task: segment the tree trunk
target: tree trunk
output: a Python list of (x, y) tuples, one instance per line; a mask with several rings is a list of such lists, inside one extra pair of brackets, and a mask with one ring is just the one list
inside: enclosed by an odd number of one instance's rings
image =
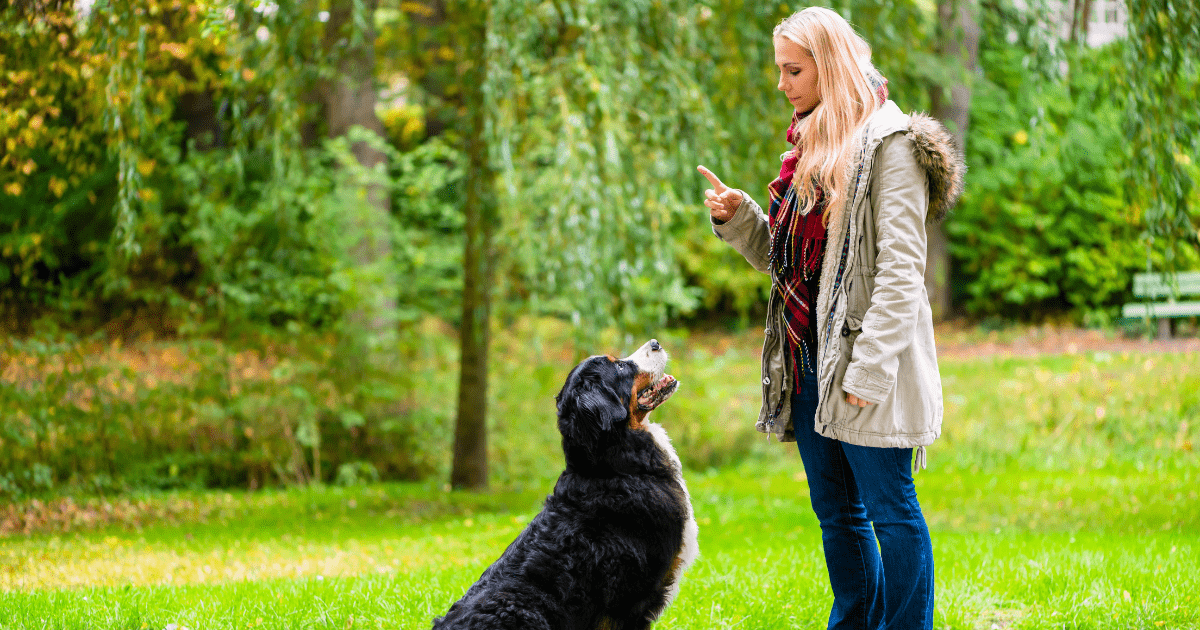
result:
[(487, 80), (486, 49), (488, 10), (486, 0), (462, 3), (464, 31), (467, 55), (461, 62), (468, 65), (462, 84), (466, 107), (463, 129), (468, 160), (465, 203), (464, 287), (462, 304), (460, 381), (451, 480), (452, 487), (480, 490), (486, 488), (488, 483), (487, 422), (488, 359), (491, 300), (494, 269), (493, 235), (498, 220), (493, 173), (490, 162), (485, 126), (486, 116), (484, 89)]
[[(965, 152), (971, 97), (971, 79), (977, 68), (978, 49), (980, 30), (975, 15), (976, 8), (972, 0), (939, 0), (937, 7), (939, 18), (939, 52), (956, 71), (956, 78), (950, 86), (934, 85), (931, 89), (931, 105), (932, 115), (947, 125), (954, 137), (958, 150)], [(925, 281), (935, 321), (945, 320), (951, 314), (952, 302), (949, 247), (944, 229), (940, 224), (929, 227)], [(949, 100), (944, 94), (949, 87)]]
[(1088, 45), (1088, 37), (1090, 29), (1090, 23), (1093, 4), (1093, 0), (1081, 0), (1082, 4), (1082, 12), (1080, 18), (1080, 24), (1078, 29), (1079, 39), (1085, 47)]

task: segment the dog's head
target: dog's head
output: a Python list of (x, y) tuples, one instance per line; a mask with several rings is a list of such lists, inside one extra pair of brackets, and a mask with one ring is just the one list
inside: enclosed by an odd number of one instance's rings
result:
[(679, 381), (664, 371), (669, 356), (657, 341), (652, 339), (628, 357), (621, 359), (611, 356), (594, 356), (586, 359), (573, 369), (557, 397), (559, 426), (568, 467), (578, 470), (590, 470), (601, 473), (619, 464), (614, 460), (624, 457), (623, 453), (634, 444), (651, 440), (646, 433), (646, 419), (649, 413), (668, 399), (676, 390)]

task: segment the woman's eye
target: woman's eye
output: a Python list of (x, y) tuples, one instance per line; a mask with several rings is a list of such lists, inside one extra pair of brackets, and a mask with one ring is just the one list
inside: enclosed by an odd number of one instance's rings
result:
[(793, 71), (789, 71), (789, 73), (791, 76), (795, 76), (799, 75), (801, 71), (799, 70), (791, 70)]

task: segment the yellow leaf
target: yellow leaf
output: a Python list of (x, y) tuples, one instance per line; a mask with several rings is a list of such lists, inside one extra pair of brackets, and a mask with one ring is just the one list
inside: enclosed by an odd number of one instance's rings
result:
[(6, 193), (12, 196), (20, 196), (22, 192), (22, 185), (18, 182), (11, 182), (8, 184), (6, 184), (4, 188)]
[(1023, 145), (1027, 144), (1028, 140), (1028, 133), (1024, 130), (1019, 130), (1013, 134), (1013, 141), (1019, 145)]
[(153, 171), (156, 165), (156, 161), (152, 159), (144, 159), (138, 161), (137, 169), (142, 176), (149, 176)]
[(431, 7), (421, 2), (405, 1), (400, 3), (400, 11), (423, 17), (430, 17), (434, 15), (434, 11)]
[(255, 77), (255, 72), (248, 68), (242, 70), (241, 75), (243, 79), (248, 82), (253, 80)]
[(187, 45), (183, 43), (171, 42), (165, 42), (160, 44), (159, 49), (170, 54), (178, 59), (186, 59), (189, 55), (189, 50)]
[(65, 192), (67, 185), (66, 181), (54, 176), (52, 176), (49, 181), (48, 188), (56, 197), (61, 198)]

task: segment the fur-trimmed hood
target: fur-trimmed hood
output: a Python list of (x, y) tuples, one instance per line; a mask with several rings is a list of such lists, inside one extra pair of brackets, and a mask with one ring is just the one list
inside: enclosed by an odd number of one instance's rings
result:
[(967, 169), (964, 157), (957, 147), (951, 134), (938, 120), (921, 113), (915, 113), (910, 116), (907, 135), (912, 142), (917, 163), (928, 173), (929, 198), (927, 222), (934, 223), (942, 221), (958, 201), (963, 191), (965, 175)]

